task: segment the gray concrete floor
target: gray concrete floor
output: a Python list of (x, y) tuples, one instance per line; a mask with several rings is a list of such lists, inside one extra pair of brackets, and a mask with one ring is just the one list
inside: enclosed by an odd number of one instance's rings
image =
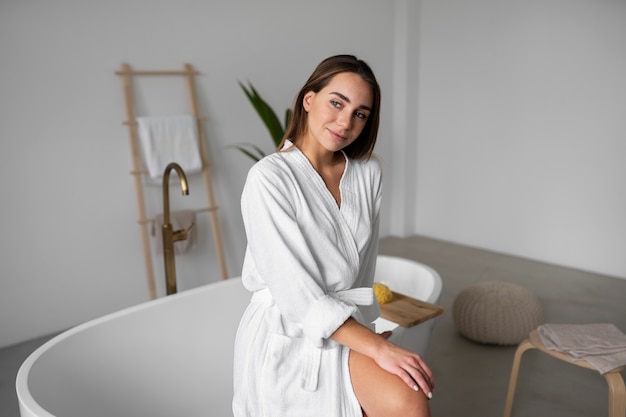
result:
[[(433, 417), (493, 417), (502, 415), (515, 347), (498, 347), (473, 343), (457, 334), (452, 318), (452, 304), (457, 294), (471, 284), (482, 281), (499, 280), (517, 283), (536, 293), (543, 305), (545, 322), (554, 323), (580, 323), (611, 322), (626, 333), (626, 280), (590, 273), (416, 236), (408, 238), (385, 238), (381, 240), (380, 253), (413, 259), (431, 266), (441, 274), (444, 283), (440, 304), (447, 310), (437, 321), (425, 358), (435, 374), (436, 387), (431, 405)], [(528, 351), (523, 358), (513, 410), (513, 417), (532, 416), (568, 417), (577, 416), (606, 416), (608, 391), (603, 378), (596, 372), (569, 365), (536, 351)], [(28, 355), (53, 335), (0, 349), (0, 417), (20, 417), (14, 386), (18, 368)]]

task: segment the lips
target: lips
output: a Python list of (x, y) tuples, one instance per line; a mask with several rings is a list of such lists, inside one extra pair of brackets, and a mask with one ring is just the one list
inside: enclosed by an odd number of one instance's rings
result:
[(337, 132), (330, 129), (328, 129), (328, 130), (333, 138), (336, 140), (343, 141), (347, 140), (348, 138)]

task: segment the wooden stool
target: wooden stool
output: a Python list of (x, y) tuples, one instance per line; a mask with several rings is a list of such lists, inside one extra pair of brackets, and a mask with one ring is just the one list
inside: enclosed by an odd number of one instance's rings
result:
[[(586, 361), (575, 361), (562, 352), (550, 350), (546, 348), (536, 330), (532, 330), (528, 338), (522, 341), (518, 347), (515, 354), (505, 405), (504, 417), (510, 417), (522, 353), (530, 349), (537, 349), (549, 355), (568, 363), (592, 370), (596, 372), (598, 371)], [(608, 417), (626, 417), (626, 388), (623, 377), (620, 373), (626, 367), (619, 367), (603, 375), (608, 384)]]

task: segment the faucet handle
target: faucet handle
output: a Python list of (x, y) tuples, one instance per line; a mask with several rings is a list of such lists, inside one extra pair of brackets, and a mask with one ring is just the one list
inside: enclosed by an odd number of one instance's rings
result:
[(172, 240), (175, 241), (179, 241), (186, 240), (188, 237), (188, 233), (190, 230), (194, 225), (193, 221), (186, 229), (177, 230), (172, 233)]

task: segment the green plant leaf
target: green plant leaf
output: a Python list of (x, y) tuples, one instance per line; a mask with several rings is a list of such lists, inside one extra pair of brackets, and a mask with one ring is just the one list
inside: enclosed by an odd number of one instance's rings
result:
[(246, 95), (248, 99), (262, 120), (269, 132), (272, 139), (277, 147), (280, 142), (284, 134), (284, 129), (279, 120), (276, 114), (266, 101), (263, 99), (250, 82), (248, 82), (248, 88), (243, 83), (239, 82), (240, 86)]

